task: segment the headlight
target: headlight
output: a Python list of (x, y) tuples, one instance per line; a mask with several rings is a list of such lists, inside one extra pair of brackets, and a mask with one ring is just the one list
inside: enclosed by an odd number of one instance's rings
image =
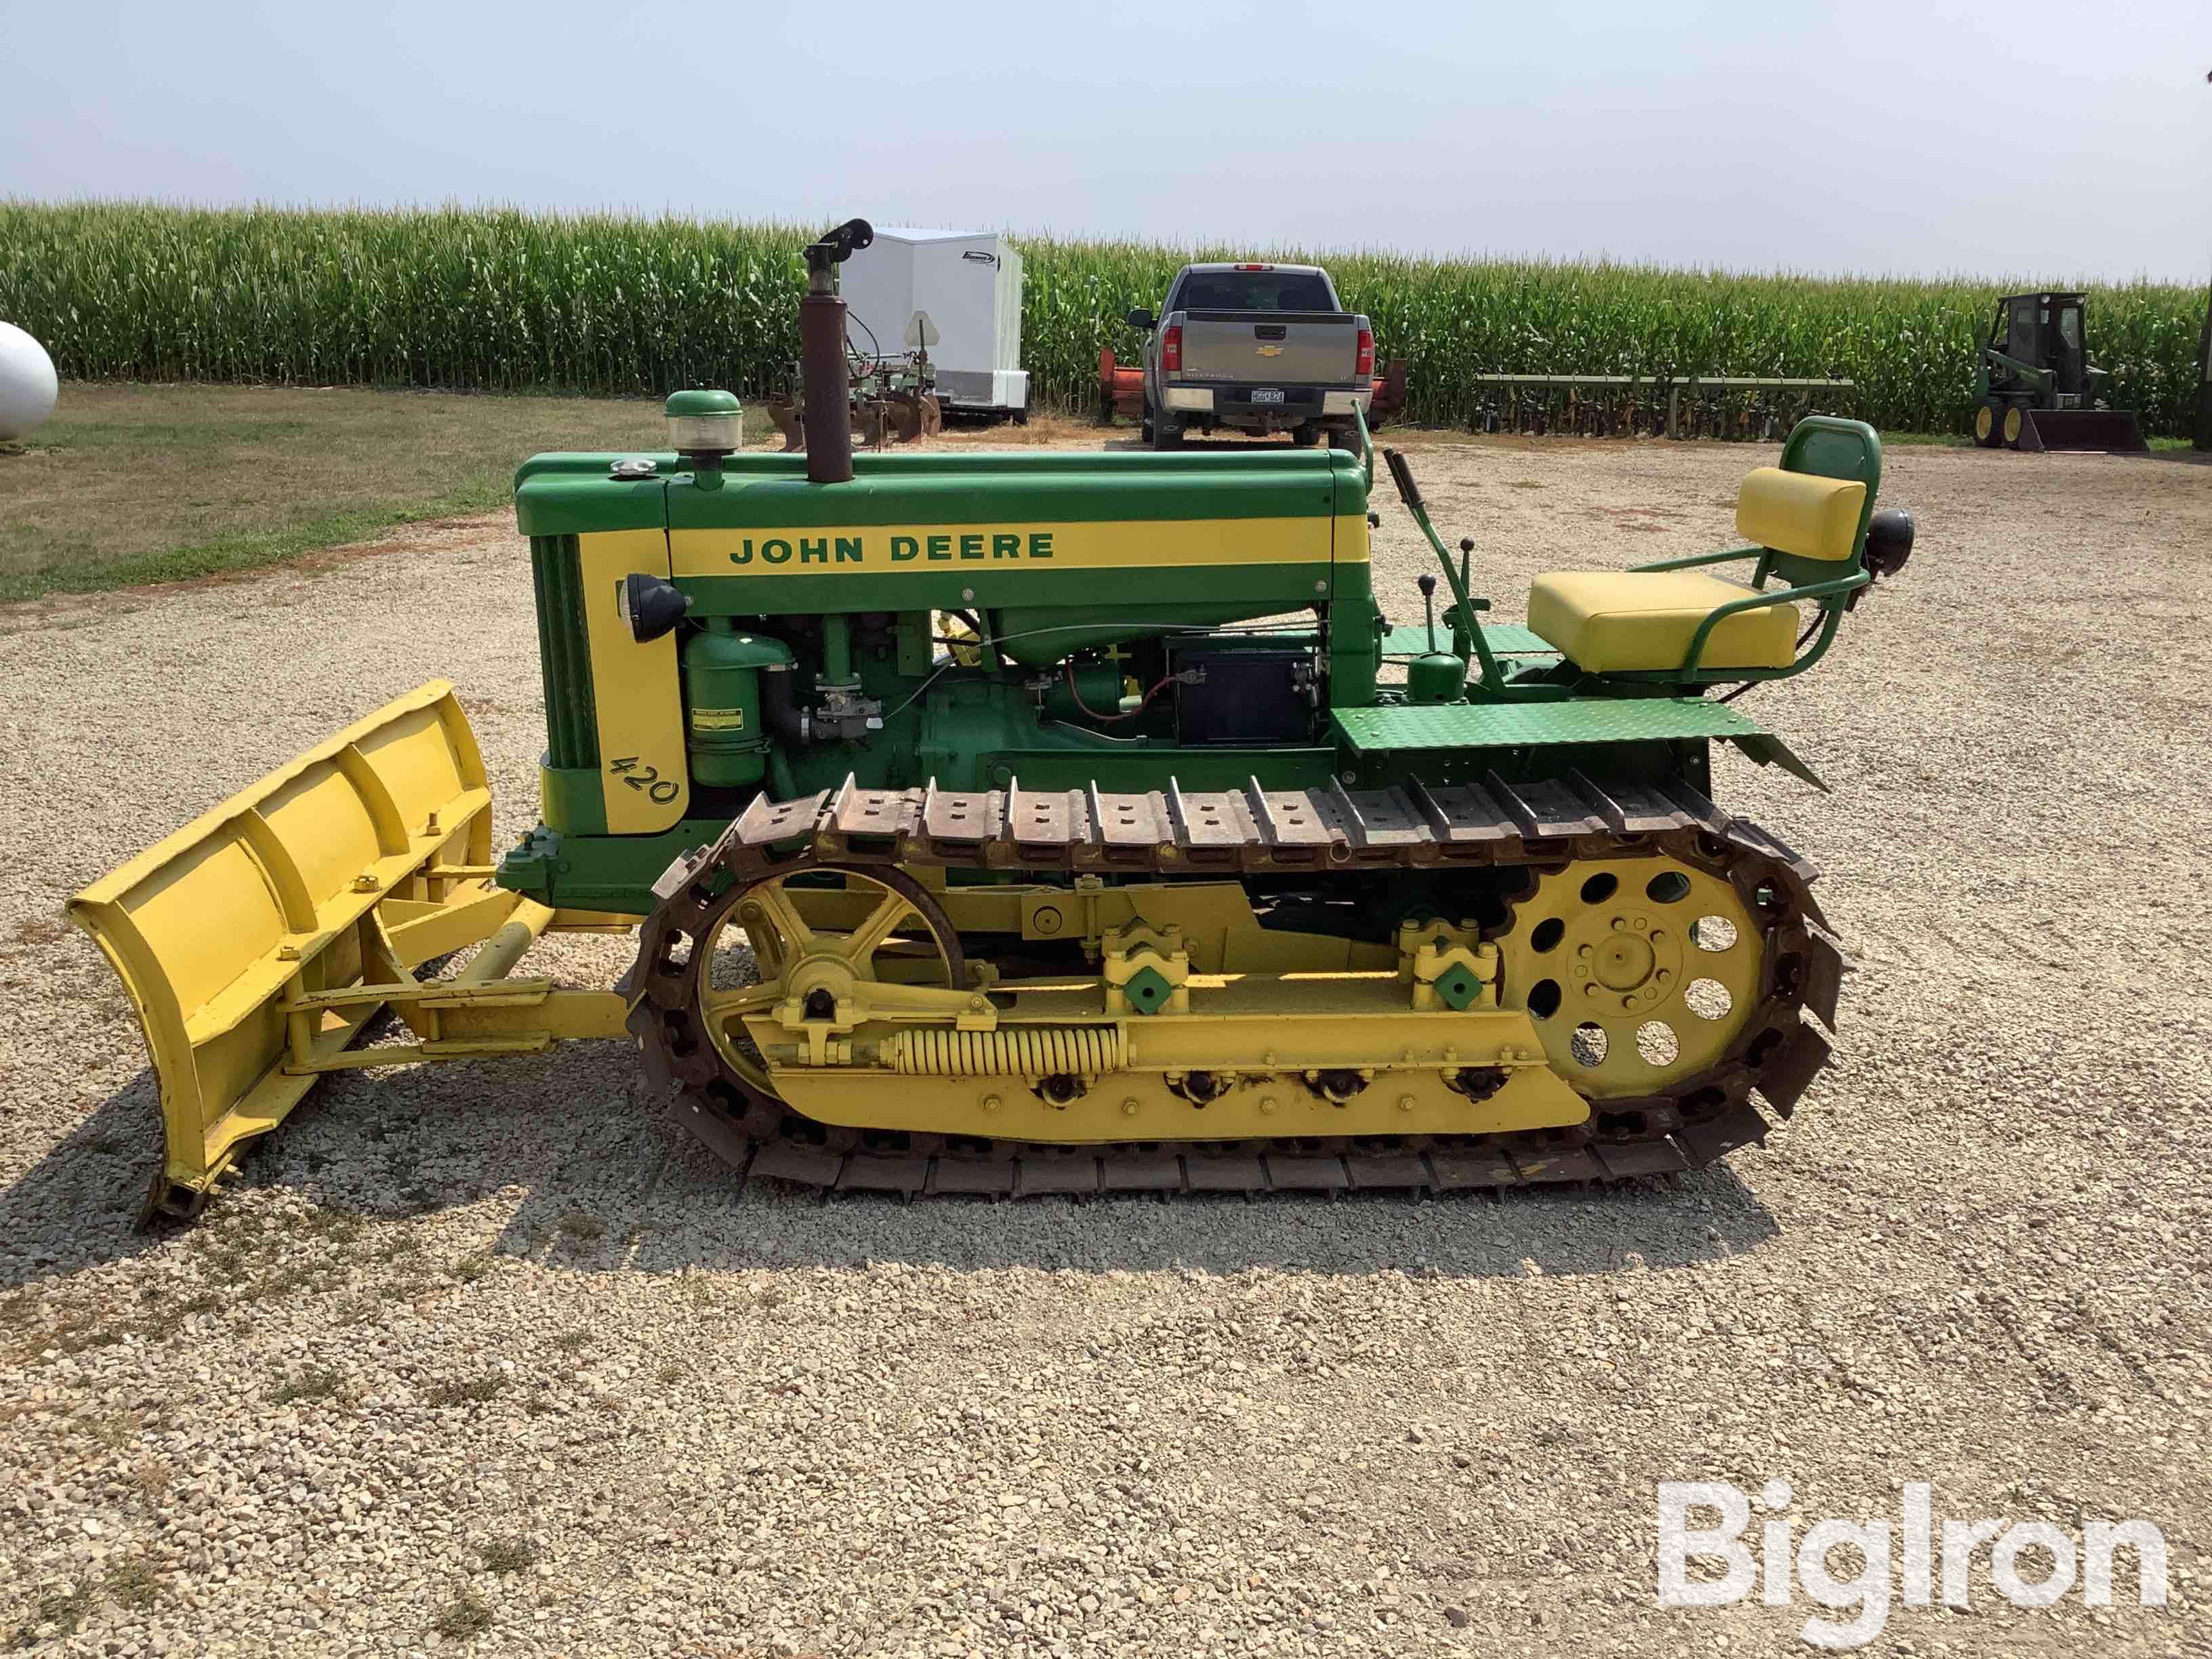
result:
[(1871, 574), (1878, 580), (1898, 574), (1906, 565), (1912, 551), (1917, 526), (1911, 514), (1905, 510), (1891, 508), (1876, 511), (1870, 519), (1863, 550), (1863, 562)]

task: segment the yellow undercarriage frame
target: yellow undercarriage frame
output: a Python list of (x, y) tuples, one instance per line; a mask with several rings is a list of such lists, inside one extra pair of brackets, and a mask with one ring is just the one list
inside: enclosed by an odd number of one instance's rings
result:
[[(1727, 884), (1659, 857), (1573, 863), (1544, 875), (1500, 943), (1438, 920), (1404, 925), (1393, 945), (1261, 929), (1238, 883), (1064, 888), (931, 888), (897, 871), (797, 872), (750, 887), (694, 960), (704, 1032), (745, 1085), (825, 1123), (854, 1127), (1065, 1144), (1499, 1133), (1583, 1123), (1594, 1100), (1645, 1098), (1715, 1061), (1746, 1022), (1759, 973), (1752, 921)], [(982, 935), (1084, 943), (1095, 971), (1009, 981), (961, 948)]]
[(747, 1022), (777, 1094), (809, 1117), (838, 1125), (1066, 1144), (1323, 1136), (1491, 1133), (1583, 1122), (1589, 1108), (1552, 1069), (1528, 1014), (1512, 1010), (1415, 1012), (1395, 975), (1193, 976), (1187, 1012), (1113, 1018), (1094, 980), (1011, 987), (986, 1028), (962, 1030), (954, 994), (919, 987), (854, 988), (847, 1006), (857, 1034), (815, 1061), (771, 1011)]
[[(78, 894), (67, 908), (115, 968), (139, 1019), (158, 1084), (167, 1145), (147, 1212), (196, 1213), (243, 1143), (276, 1127), (325, 1071), (543, 1050), (562, 1036), (622, 1036), (625, 1005), (615, 993), (566, 990), (507, 976), (530, 945), (550, 927), (626, 932), (630, 918), (551, 910), (492, 885), (490, 793), (476, 739), (447, 683), (422, 686), (295, 760)], [(388, 1007), (416, 1040), (354, 1050), (349, 1045)], [(453, 981), (418, 982), (419, 965), (480, 945), (483, 947)]]
[[(1315, 1136), (1492, 1133), (1582, 1122), (1589, 1107), (1552, 1069), (1528, 1013), (1498, 1006), (1498, 950), (1442, 921), (1406, 926), (1395, 946), (1262, 929), (1237, 883), (944, 890), (897, 872), (846, 872), (824, 888), (818, 875), (771, 878), (748, 890), (698, 968), (719, 981), (732, 946), (749, 956), (760, 981), (710, 985), (702, 999), (707, 1033), (744, 1081), (821, 1121), (848, 1127), (1070, 1144)], [(993, 964), (968, 958), (963, 988), (951, 986), (952, 952), (961, 937), (1010, 933), (1036, 941), (1082, 939), (1098, 970), (1060, 978), (1001, 981)]]

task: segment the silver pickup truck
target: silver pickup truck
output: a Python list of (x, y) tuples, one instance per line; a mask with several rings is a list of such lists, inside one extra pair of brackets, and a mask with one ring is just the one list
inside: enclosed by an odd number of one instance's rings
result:
[(1317, 266), (1256, 263), (1212, 263), (1186, 265), (1177, 273), (1159, 314), (1140, 307), (1129, 312), (1127, 321), (1149, 333), (1145, 356), (1144, 436), (1154, 449), (1174, 449), (1188, 429), (1229, 428), (1261, 434), (1288, 429), (1297, 445), (1312, 445), (1324, 431), (1339, 437), (1354, 433), (1354, 412), (1364, 413), (1372, 397), (1375, 347), (1369, 319), (1342, 309), (1327, 271)]

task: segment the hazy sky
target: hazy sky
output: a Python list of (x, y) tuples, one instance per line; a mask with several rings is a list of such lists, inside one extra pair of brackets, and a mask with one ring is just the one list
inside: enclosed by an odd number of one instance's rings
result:
[(2212, 6), (2207, 0), (1707, 4), (1269, 3), (1144, 7), (860, 0), (848, 5), (424, 4), (127, 5), (0, 0), (0, 195), (152, 197), (210, 203), (479, 203), (969, 226), (1449, 252), (1470, 250), (1812, 270), (2205, 279), (2212, 255)]

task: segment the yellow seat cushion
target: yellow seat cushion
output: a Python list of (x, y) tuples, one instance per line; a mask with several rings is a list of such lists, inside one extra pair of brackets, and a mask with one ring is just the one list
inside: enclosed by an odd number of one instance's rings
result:
[(1735, 521), (1739, 534), (1749, 544), (1798, 557), (1837, 562), (1850, 560), (1856, 543), (1858, 523), (1867, 495), (1864, 483), (1765, 467), (1749, 472), (1740, 488)]
[[(1752, 590), (1694, 570), (1658, 572), (1565, 571), (1541, 574), (1532, 586), (1526, 625), (1582, 668), (1591, 672), (1663, 672), (1682, 665), (1698, 625), (1718, 606), (1745, 598)], [(1796, 605), (1782, 604), (1737, 613), (1722, 620), (1709, 635), (1698, 665), (1701, 669), (1784, 668), (1792, 663), (1799, 618)]]

